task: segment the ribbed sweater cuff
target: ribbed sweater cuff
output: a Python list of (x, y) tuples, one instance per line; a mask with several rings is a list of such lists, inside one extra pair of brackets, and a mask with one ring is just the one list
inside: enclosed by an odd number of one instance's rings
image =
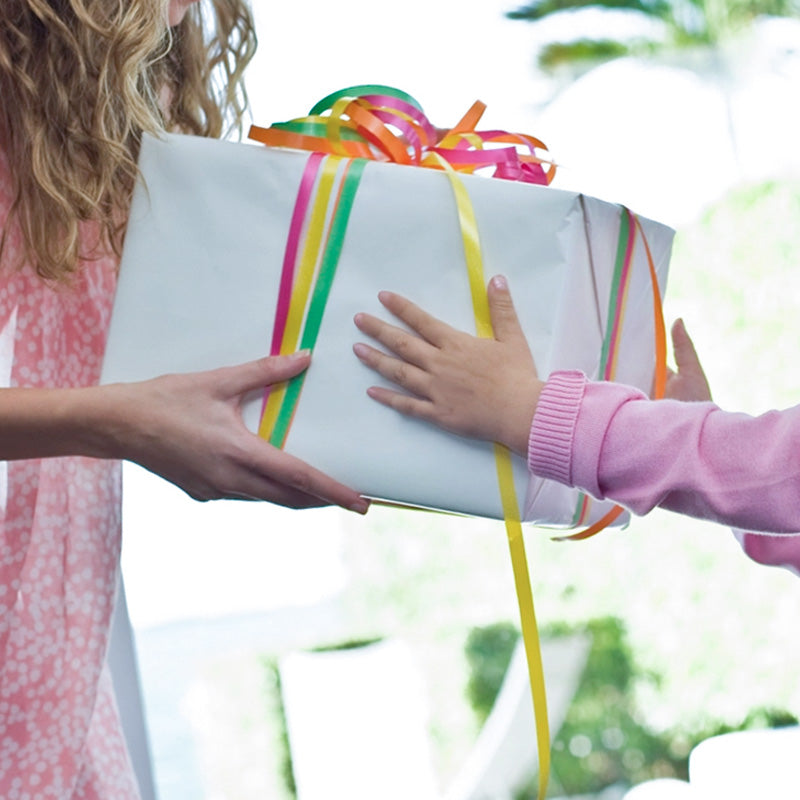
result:
[(575, 427), (587, 380), (585, 375), (578, 371), (559, 371), (552, 374), (542, 390), (534, 416), (529, 437), (528, 456), (528, 466), (531, 473), (540, 477), (554, 480), (572, 486), (572, 452)]

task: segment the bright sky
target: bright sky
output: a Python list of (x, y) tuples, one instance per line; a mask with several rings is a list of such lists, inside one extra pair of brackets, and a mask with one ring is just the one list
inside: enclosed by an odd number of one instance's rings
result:
[[(673, 225), (689, 220), (740, 176), (749, 178), (799, 169), (800, 114), (796, 100), (800, 77), (800, 22), (763, 26), (746, 56), (728, 111), (737, 132), (738, 164), (732, 151), (724, 96), (687, 71), (621, 61), (612, 63), (586, 76), (547, 108), (537, 112), (537, 102), (547, 95), (547, 85), (535, 75), (532, 63), (537, 34), (530, 25), (503, 19), (503, 12), (516, 6), (515, 0), (407, 0), (399, 6), (364, 0), (255, 2), (261, 50), (249, 74), (254, 120), (262, 125), (303, 115), (315, 101), (336, 89), (359, 83), (389, 83), (414, 95), (439, 127), (456, 121), (476, 98), (489, 104), (484, 126), (530, 133), (544, 140), (562, 167), (555, 184), (628, 204), (636, 211)], [(296, 513), (268, 506), (237, 503), (198, 504), (140, 470), (127, 470), (124, 560), (132, 618), (137, 627), (180, 618), (250, 611), (313, 602), (334, 593), (347, 577), (339, 556), (339, 515), (334, 511)]]
[(469, 3), (462, 0), (413, 0), (399, 4), (381, 3), (374, 0), (346, 0), (338, 3), (316, 2), (259, 2), (255, 4), (261, 49), (253, 68), (252, 90), (255, 115), (271, 121), (299, 115), (330, 90), (361, 83), (383, 83), (396, 86), (414, 95), (441, 127), (457, 119), (476, 97), (490, 104), (490, 122), (515, 127), (526, 121), (523, 110), (535, 79), (531, 69), (533, 32), (529, 26), (502, 18), (504, 10), (516, 7), (515, 0), (483, 0)]
[[(315, 101), (334, 89), (361, 83), (389, 83), (415, 95), (437, 126), (453, 125), (476, 98), (488, 103), (484, 127), (530, 133), (544, 140), (562, 167), (555, 184), (628, 204), (638, 212), (675, 226), (688, 220), (735, 181), (800, 166), (797, 143), (800, 132), (800, 113), (795, 99), (800, 81), (800, 22), (781, 20), (757, 27), (749, 44), (735, 53), (739, 66), (726, 98), (717, 86), (686, 70), (620, 60), (590, 73), (546, 108), (537, 108), (550, 92), (550, 84), (534, 71), (536, 44), (549, 34), (597, 33), (600, 28), (629, 32), (634, 30), (626, 15), (565, 15), (541, 27), (503, 18), (504, 12), (523, 4), (514, 0), (484, 0), (468, 4), (460, 0), (410, 0), (402, 5), (403, 13), (380, 10), (375, 0), (345, 0), (339, 3), (256, 3), (261, 46), (250, 80), (255, 120), (261, 124), (302, 115)], [(736, 129), (738, 156), (731, 145), (730, 125)]]

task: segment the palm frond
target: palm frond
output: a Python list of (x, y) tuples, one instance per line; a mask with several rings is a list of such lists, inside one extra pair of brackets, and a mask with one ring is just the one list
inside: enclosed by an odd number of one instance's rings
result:
[(537, 61), (540, 68), (546, 72), (553, 72), (564, 66), (585, 63), (589, 64), (603, 62), (631, 54), (631, 46), (627, 43), (610, 39), (579, 39), (568, 42), (553, 42), (543, 46), (538, 52)]
[(529, 0), (526, 4), (505, 14), (510, 19), (536, 22), (563, 12), (574, 12), (590, 9), (605, 11), (628, 11), (640, 14), (649, 19), (663, 22), (671, 33), (664, 44), (680, 47), (700, 44), (713, 46), (751, 24), (757, 18), (763, 16), (800, 17), (800, 0)]
[[(557, 13), (594, 8), (602, 10), (624, 10), (635, 11), (659, 19), (664, 19), (671, 16), (671, 4), (665, 0), (531, 0), (526, 5), (506, 13), (507, 18), (521, 20), (536, 21)], [(775, 2), (785, 2), (788, 0), (771, 0)]]

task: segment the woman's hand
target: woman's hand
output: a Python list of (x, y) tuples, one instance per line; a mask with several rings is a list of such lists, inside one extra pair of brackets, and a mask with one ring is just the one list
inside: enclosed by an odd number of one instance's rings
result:
[(671, 331), (674, 355), (678, 372), (669, 369), (665, 389), (665, 398), (689, 402), (711, 401), (711, 391), (705, 374), (698, 357), (693, 343), (687, 332), (682, 319), (678, 319), (673, 325)]
[(367, 393), (378, 401), (404, 414), (429, 421), (447, 430), (464, 436), (499, 442), (524, 457), (527, 453), (529, 430), (543, 382), (539, 380), (528, 345), (518, 321), (505, 279), (498, 276), (490, 281), (488, 289), (489, 305), (495, 339), (483, 339), (458, 331), (427, 313), (403, 297), (389, 292), (380, 293), (379, 298), (384, 307), (412, 330), (413, 334), (362, 312), (354, 317), (357, 328), (390, 350), (391, 356), (363, 343), (354, 345), (354, 352), (363, 363), (400, 387), (404, 392), (373, 386)]
[(296, 508), (336, 504), (361, 513), (366, 513), (369, 504), (355, 492), (296, 458), (274, 447), (247, 429), (240, 414), (244, 396), (268, 385), (285, 381), (306, 369), (310, 360), (308, 353), (282, 357), (269, 357), (238, 366), (191, 374), (169, 375), (143, 382), (100, 387), (107, 412), (97, 434), (100, 438), (96, 446), (107, 457), (123, 458), (135, 462), (175, 484), (197, 500), (228, 498), (264, 500)]

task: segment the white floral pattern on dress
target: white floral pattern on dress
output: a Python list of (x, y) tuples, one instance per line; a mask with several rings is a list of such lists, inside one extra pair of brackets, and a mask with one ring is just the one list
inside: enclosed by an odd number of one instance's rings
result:
[[(135, 800), (139, 796), (122, 733), (106, 659), (112, 612), (119, 577), (121, 469), (118, 462), (73, 457), (9, 462), (5, 465), (5, 501), (0, 508), (0, 796), (5, 800)], [(77, 387), (98, 383), (116, 281), (117, 261), (110, 257), (85, 262), (76, 283), (68, 289), (46, 285), (28, 265), (17, 271), (8, 268), (20, 251), (19, 233), (10, 229), (0, 282), (0, 358), (7, 357), (0, 374), (11, 387)], [(11, 193), (7, 168), (0, 156), (0, 228), (7, 222)]]

